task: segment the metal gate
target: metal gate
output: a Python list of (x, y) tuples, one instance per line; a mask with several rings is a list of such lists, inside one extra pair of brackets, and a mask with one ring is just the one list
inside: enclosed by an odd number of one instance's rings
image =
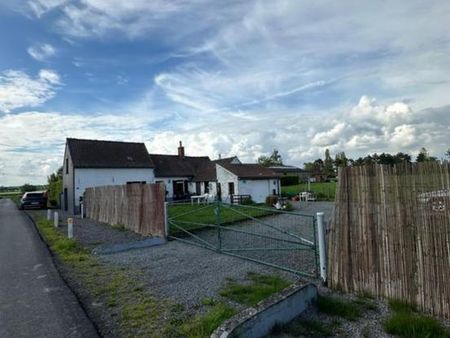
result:
[(285, 211), (250, 205), (232, 205), (220, 202), (204, 205), (185, 203), (168, 203), (167, 208), (168, 216), (169, 238), (206, 248), (221, 253), (245, 259), (307, 277), (318, 277), (319, 270), (318, 266), (319, 262), (316, 234), (316, 217), (295, 212)]

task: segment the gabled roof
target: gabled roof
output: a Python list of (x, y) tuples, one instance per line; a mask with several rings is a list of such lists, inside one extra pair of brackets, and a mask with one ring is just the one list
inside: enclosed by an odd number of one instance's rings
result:
[(144, 143), (123, 142), (113, 141), (92, 140), (67, 138), (66, 142), (75, 168), (153, 168), (154, 166), (149, 156)]
[(240, 179), (262, 179), (279, 178), (279, 175), (269, 168), (263, 166), (259, 164), (238, 164), (226, 163), (222, 163), (218, 165), (220, 165), (232, 173), (236, 175)]
[(149, 158), (150, 157), (155, 166), (155, 177), (194, 177), (199, 170), (204, 168), (209, 165), (211, 161), (208, 156), (202, 157), (198, 157), (184, 156), (181, 158), (177, 155), (150, 154)]
[(197, 172), (194, 178), (193, 177), (193, 181), (216, 181), (217, 179), (216, 164), (230, 164), (234, 162), (240, 163), (239, 159), (235, 156), (233, 157), (218, 159), (204, 164)]

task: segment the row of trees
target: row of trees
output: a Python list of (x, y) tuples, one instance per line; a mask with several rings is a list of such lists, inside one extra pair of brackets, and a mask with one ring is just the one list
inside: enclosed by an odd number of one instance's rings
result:
[[(338, 167), (349, 166), (357, 166), (375, 164), (379, 164), (392, 165), (405, 162), (412, 163), (412, 156), (406, 153), (400, 152), (396, 154), (384, 153), (378, 154), (376, 153), (355, 159), (349, 158), (342, 152), (337, 153), (334, 159), (332, 158), (328, 149), (326, 149), (324, 159), (319, 158), (312, 162), (304, 163), (304, 169), (311, 172), (324, 175), (328, 177), (335, 177)], [(426, 148), (422, 147), (414, 161), (418, 162), (437, 161), (439, 160), (435, 157), (430, 155)], [(450, 149), (446, 151), (445, 156), (450, 159)]]

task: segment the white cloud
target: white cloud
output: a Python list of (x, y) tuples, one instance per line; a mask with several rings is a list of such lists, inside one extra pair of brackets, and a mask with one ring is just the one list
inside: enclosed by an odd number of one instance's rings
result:
[[(0, 137), (0, 161), (4, 166), (0, 171), (0, 178), (4, 180), (8, 179), (8, 184), (21, 184), (27, 181), (34, 183), (45, 182), (46, 176), (61, 166), (65, 137), (71, 137), (133, 141), (145, 142), (150, 152), (175, 154), (179, 139), (183, 141), (187, 155), (206, 155), (216, 159), (219, 153), (225, 156), (238, 155), (243, 161), (254, 162), (261, 154), (268, 153), (274, 148), (279, 149), (286, 164), (301, 165), (305, 162), (323, 156), (326, 147), (334, 154), (338, 151), (343, 151), (350, 157), (355, 158), (376, 152), (407, 152), (415, 156), (421, 147), (426, 147), (432, 155), (441, 157), (448, 148), (448, 136), (450, 132), (450, 106), (417, 111), (400, 102), (383, 105), (366, 96), (362, 101), (371, 103), (372, 111), (386, 115), (408, 111), (408, 116), (405, 122), (399, 120), (398, 124), (392, 123), (388, 129), (380, 119), (372, 119), (368, 114), (363, 118), (355, 119), (343, 109), (337, 112), (326, 114), (319, 112), (308, 115), (298, 113), (294, 111), (279, 111), (267, 112), (262, 115), (257, 112), (241, 116), (236, 113), (231, 119), (228, 113), (219, 113), (192, 121), (187, 117), (183, 118), (174, 126), (161, 127), (159, 120), (149, 114), (145, 115), (125, 115), (119, 116), (110, 114), (89, 116), (70, 114), (29, 112), (16, 114), (3, 115), (0, 119), (2, 130)], [(350, 111), (362, 109), (359, 102)], [(249, 121), (249, 115), (257, 117)], [(22, 132), (17, 138), (17, 130)]]
[(39, 61), (43, 61), (52, 56), (56, 54), (56, 50), (55, 49), (52, 45), (48, 44), (44, 43), (46, 44), (35, 45), (28, 48), (27, 51), (30, 56)]
[(15, 109), (25, 107), (34, 107), (39, 106), (53, 97), (57, 88), (60, 83), (60, 76), (53, 70), (42, 69), (36, 78), (31, 77), (23, 71), (13, 70), (7, 70), (0, 74), (0, 112), (5, 112), (7, 113)]

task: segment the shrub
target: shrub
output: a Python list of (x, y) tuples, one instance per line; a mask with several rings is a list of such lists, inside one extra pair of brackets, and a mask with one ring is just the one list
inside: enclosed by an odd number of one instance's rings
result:
[(266, 203), (266, 205), (271, 207), (275, 204), (276, 204), (278, 200), (278, 196), (272, 195), (270, 195), (266, 197), (265, 205)]
[(241, 201), (241, 205), (251, 205), (255, 204), (251, 197), (247, 198), (246, 198)]
[(283, 209), (286, 211), (292, 211), (294, 209), (291, 202), (287, 201), (286, 201)]

